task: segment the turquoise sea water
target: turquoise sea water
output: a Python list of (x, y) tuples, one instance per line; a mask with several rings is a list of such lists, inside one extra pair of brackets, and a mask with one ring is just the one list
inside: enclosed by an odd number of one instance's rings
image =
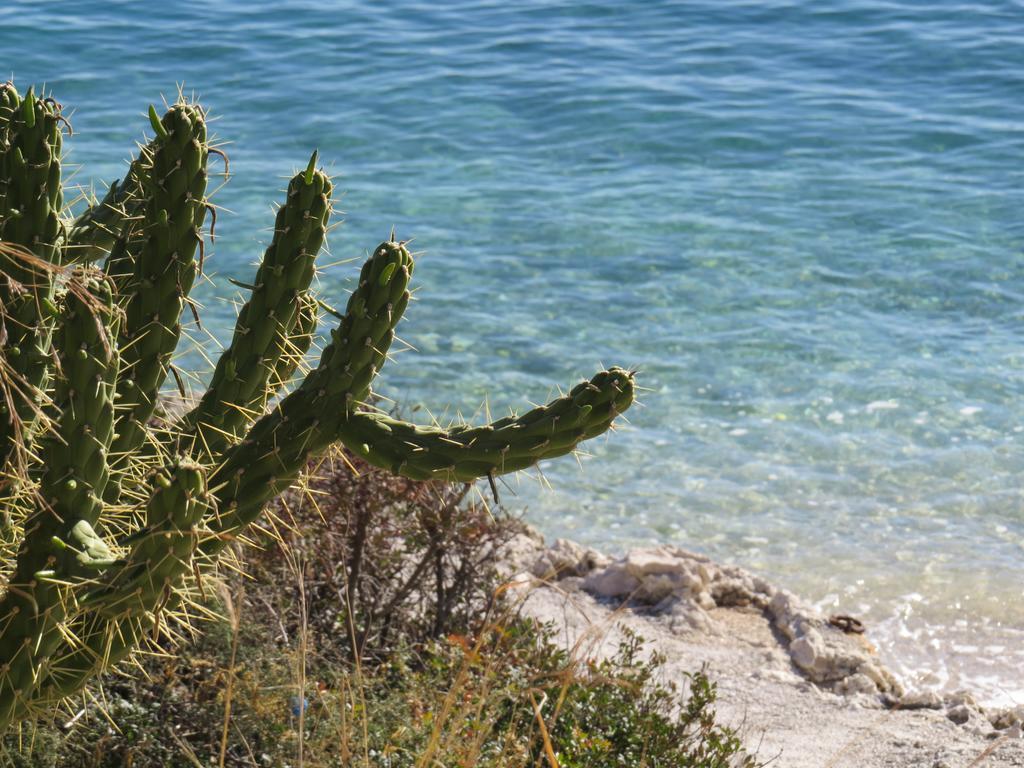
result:
[[(503, 493), (545, 531), (609, 548), (664, 539), (760, 570), (809, 598), (867, 617), (887, 659), (898, 667), (932, 670), (931, 684), (980, 686), (989, 698), (1024, 697), (1024, 9), (1018, 3), (830, 2), (380, 2), (6, 2), (0, 5), (0, 66), (22, 86), (45, 81), (74, 113), (73, 161), (82, 166), (76, 180), (99, 185), (121, 175), (133, 141), (142, 140), (147, 106), (183, 83), (217, 114), (216, 134), (228, 143), (233, 179), (214, 198), (224, 209), (208, 267), (217, 283), (199, 288), (209, 332), (224, 342), (234, 318), (228, 276), (246, 280), (265, 241), (283, 182), (316, 148), (337, 177), (345, 223), (331, 235), (331, 262), (362, 257), (395, 226), (425, 252), (415, 276), (421, 290), (399, 334), (415, 347), (387, 368), (378, 388), (405, 406), (472, 415), (487, 396), (493, 413), (523, 407), (607, 363), (637, 366), (646, 391), (627, 428), (592, 447), (581, 468), (569, 458), (544, 469), (551, 490), (524, 478)], [(320, 287), (341, 305), (357, 268), (347, 263), (327, 269)]]

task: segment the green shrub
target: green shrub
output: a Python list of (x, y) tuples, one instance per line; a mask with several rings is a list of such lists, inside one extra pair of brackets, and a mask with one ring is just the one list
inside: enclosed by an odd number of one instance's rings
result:
[[(613, 659), (586, 664), (553, 643), (551, 630), (525, 621), (491, 629), (486, 640), (466, 647), (463, 637), (440, 641), (419, 649), (402, 649), (378, 667), (358, 672), (351, 668), (313, 669), (303, 720), (304, 765), (313, 767), (341, 765), (393, 768), (433, 765), (491, 768), (548, 767), (545, 742), (550, 743), (560, 768), (721, 768), (752, 765), (735, 733), (715, 723), (715, 687), (702, 672), (691, 675), (685, 693), (657, 680), (663, 659), (644, 659), (640, 637), (625, 640)], [(52, 728), (37, 731), (38, 748), (9, 765), (43, 766), (138, 767), (217, 763), (223, 723), (225, 670), (230, 666), (231, 632), (210, 632), (174, 666), (146, 665), (153, 676), (148, 683), (126, 679), (112, 683), (107, 690), (108, 718), (94, 712), (59, 740)], [(245, 630), (239, 652), (225, 766), (293, 765), (300, 740), (291, 660), (265, 641), (264, 627)], [(539, 726), (535, 704), (544, 718), (547, 741)]]

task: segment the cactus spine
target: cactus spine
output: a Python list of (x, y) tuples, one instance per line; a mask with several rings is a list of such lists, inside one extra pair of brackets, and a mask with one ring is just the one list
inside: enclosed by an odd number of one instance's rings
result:
[(313, 158), (291, 181), (230, 343), (217, 362), (209, 387), (190, 411), (168, 425), (151, 419), (181, 333), (181, 317), (203, 259), (208, 157), (212, 151), (203, 108), (180, 98), (162, 117), (150, 108), (151, 142), (141, 147), (125, 178), (74, 221), (65, 212), (59, 170), (64, 124), (58, 103), (0, 85), (0, 374), (0, 458), (7, 479), (0, 491), (2, 571), (0, 586), (0, 731), (22, 718), (40, 715), (143, 644), (162, 627), (161, 617), (188, 604), (188, 579), (216, 564), (218, 553), (258, 518), (266, 503), (290, 486), (313, 456), (340, 442), (368, 462), (414, 479), (465, 482), (523, 469), (574, 450), (580, 442), (603, 433), (633, 401), (633, 373), (617, 368), (599, 373), (547, 405), (485, 426), (423, 427), (382, 416), (367, 405), (372, 381), (384, 363), (409, 300), (414, 261), (405, 243), (392, 240), (380, 244), (362, 267), (358, 283), (316, 366), (278, 401), (313, 342), (319, 307), (310, 287), (331, 214), (332, 182)]

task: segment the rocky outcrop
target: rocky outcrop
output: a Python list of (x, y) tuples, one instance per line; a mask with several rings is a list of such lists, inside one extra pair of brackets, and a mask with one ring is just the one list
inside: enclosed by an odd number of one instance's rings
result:
[(790, 592), (778, 588), (739, 567), (720, 565), (704, 556), (675, 547), (666, 546), (632, 551), (615, 560), (562, 538), (537, 556), (530, 570), (535, 577), (581, 580), (577, 586), (593, 595), (608, 600), (628, 601), (634, 605), (668, 617), (675, 631), (716, 631), (715, 609), (741, 607), (763, 611), (777, 631), (780, 641), (787, 646), (792, 662), (807, 679), (842, 693), (883, 693), (899, 697), (904, 692), (895, 677), (880, 664), (873, 649), (860, 634), (844, 632)]
[[(1024, 707), (999, 711), (985, 710), (967, 692), (904, 691), (900, 681), (882, 664), (856, 618), (827, 617), (791, 593), (739, 567), (718, 564), (704, 556), (671, 546), (634, 550), (616, 559), (564, 538), (547, 547), (538, 533), (529, 530), (507, 543), (501, 564), (522, 614), (553, 625), (567, 648), (596, 654), (612, 652), (617, 627), (649, 639), (652, 650), (667, 658), (677, 681), (685, 685), (686, 672), (704, 664), (718, 684), (721, 707), (739, 720), (764, 729), (757, 738), (790, 750), (787, 765), (818, 766), (834, 755), (828, 745), (871, 743), (870, 759), (860, 763), (870, 768), (912, 763), (939, 744), (955, 764), (969, 764), (961, 758), (1016, 742), (1021, 733)], [(878, 720), (881, 708), (890, 708), (890, 717)], [(939, 757), (922, 765), (941, 764)]]

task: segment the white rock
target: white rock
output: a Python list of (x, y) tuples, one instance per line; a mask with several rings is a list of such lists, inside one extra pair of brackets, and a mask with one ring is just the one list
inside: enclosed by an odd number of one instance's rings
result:
[(543, 550), (544, 546), (543, 538), (536, 532), (531, 529), (524, 533), (516, 534), (503, 544), (496, 554), (496, 558), (499, 565), (498, 571), (505, 577), (524, 571), (530, 571), (539, 551)]
[(576, 576), (567, 576), (558, 581), (558, 588), (564, 592), (572, 592), (581, 590), (584, 583), (584, 577)]
[(902, 686), (899, 686), (891, 674), (876, 663), (872, 661), (868, 661), (861, 664), (858, 668), (858, 673), (867, 677), (873, 681), (879, 691), (891, 691), (899, 695), (903, 694)]
[(708, 591), (699, 591), (694, 597), (696, 603), (706, 610), (711, 610), (718, 607), (718, 603)]
[(805, 634), (799, 637), (790, 644), (789, 650), (794, 663), (805, 672), (812, 673), (816, 671), (821, 662), (821, 658), (826, 651), (824, 641), (820, 634), (815, 630), (811, 630)]
[(717, 634), (719, 630), (717, 625), (704, 609), (691, 600), (685, 598), (671, 597), (662, 603), (663, 611), (668, 615), (670, 628), (675, 632), (696, 631), (704, 633)]
[(604, 567), (611, 563), (611, 559), (591, 548), (588, 548), (568, 539), (557, 539), (554, 544), (535, 555), (535, 559), (530, 569), (537, 578), (558, 580), (568, 577), (585, 576), (596, 568)]
[(875, 680), (861, 672), (859, 672), (843, 679), (837, 686), (837, 690), (841, 693), (848, 695), (859, 694), (876, 694), (878, 690)]
[(534, 584), (534, 579), (531, 573), (524, 571), (510, 577), (507, 582), (509, 590), (514, 591), (531, 589)]
[(794, 665), (814, 684), (852, 695), (890, 694), (899, 697), (903, 692), (894, 676), (879, 663), (873, 651), (858, 635), (848, 635), (830, 626), (814, 608), (791, 593), (775, 587), (738, 567), (717, 565), (708, 558), (670, 545), (636, 550), (615, 561), (562, 538), (536, 556), (531, 572), (538, 577), (563, 579), (566, 587), (580, 585), (583, 590), (597, 597), (631, 600), (653, 606), (655, 614), (665, 616), (672, 628), (718, 633), (721, 629), (712, 616), (713, 609), (736, 606), (761, 608), (786, 641), (783, 645)]
[(944, 701), (947, 707), (954, 708), (960, 706), (964, 706), (976, 710), (980, 710), (978, 703), (972, 694), (965, 690), (959, 690), (944, 696)]
[(631, 572), (637, 575), (641, 575), (661, 573), (674, 573), (680, 569), (681, 560), (667, 548), (660, 548), (634, 550), (627, 554), (624, 561)]
[(846, 702), (854, 707), (861, 709), (881, 710), (886, 708), (878, 694), (876, 689), (872, 686), (872, 690), (858, 693), (841, 693)]
[(585, 554), (584, 559), (581, 565), (586, 568), (586, 574), (596, 569), (606, 567), (613, 562), (612, 558), (592, 548), (588, 548)]
[(791, 685), (796, 685), (802, 682), (802, 678), (788, 670), (771, 668), (761, 670), (757, 673), (761, 678)]
[(600, 597), (610, 598), (615, 597), (624, 598), (632, 595), (640, 585), (640, 580), (626, 571), (620, 564), (614, 564), (606, 568), (594, 571), (585, 578), (583, 585), (584, 590)]
[(553, 544), (542, 552), (536, 559), (531, 569), (532, 573), (539, 578), (548, 579), (557, 579), (563, 575), (577, 575), (577, 568), (585, 556), (586, 550), (581, 544), (565, 539), (557, 539)]

